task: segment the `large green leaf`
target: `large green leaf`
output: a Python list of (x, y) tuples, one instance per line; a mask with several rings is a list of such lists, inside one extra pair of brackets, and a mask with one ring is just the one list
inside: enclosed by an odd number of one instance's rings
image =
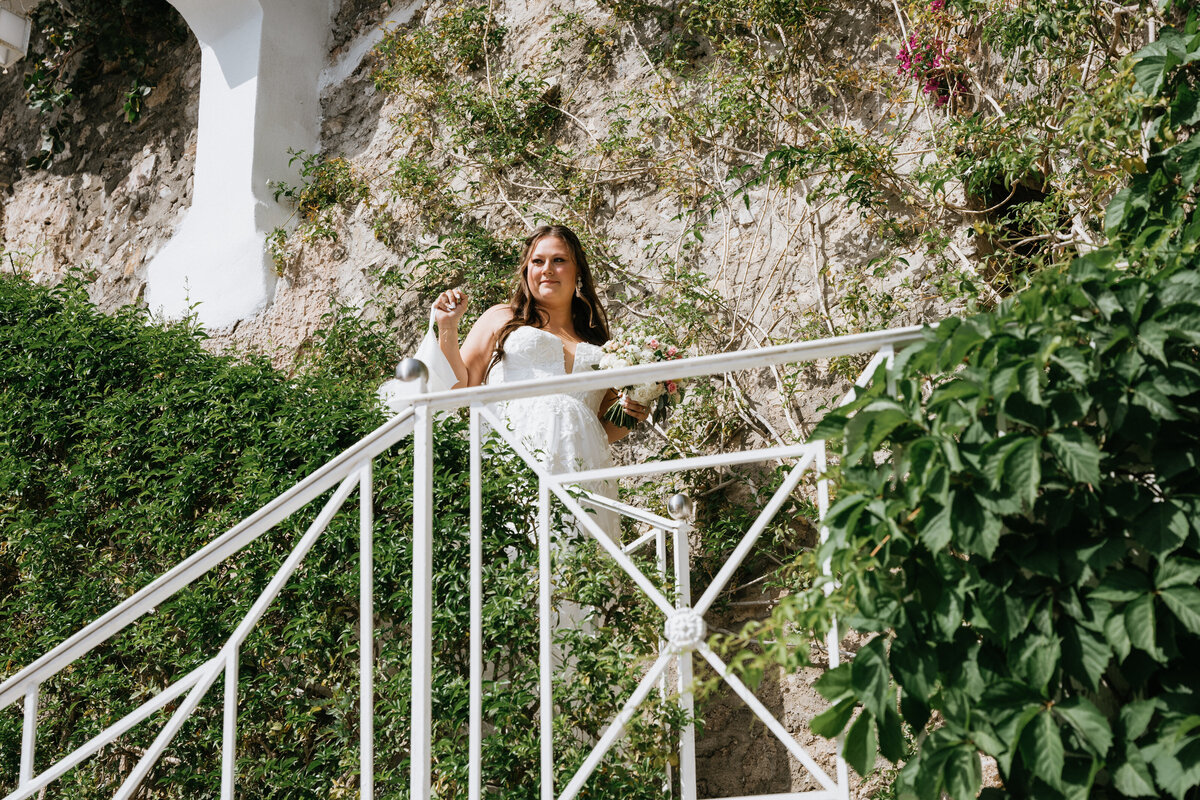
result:
[(1100, 470), (1101, 452), (1095, 441), (1079, 428), (1070, 428), (1063, 431), (1053, 432), (1046, 437), (1050, 451), (1073, 480), (1090, 485), (1097, 485), (1100, 481)]
[(1161, 590), (1160, 596), (1166, 606), (1184, 626), (1192, 634), (1200, 635), (1200, 590), (1194, 586), (1174, 586)]
[(1125, 756), (1112, 773), (1114, 786), (1124, 795), (1131, 797), (1158, 797), (1158, 792), (1149, 767), (1137, 746), (1132, 743), (1126, 743)]
[(945, 760), (944, 770), (946, 794), (953, 800), (972, 800), (977, 796), (982, 785), (982, 766), (979, 753), (967, 743), (954, 748)]
[(1064, 760), (1064, 749), (1060, 731), (1048, 709), (1043, 709), (1026, 725), (1021, 737), (1021, 751), (1025, 761), (1031, 766), (1033, 773), (1053, 787), (1058, 787), (1061, 783)]
[(1151, 655), (1155, 655), (1157, 651), (1156, 645), (1155, 624), (1154, 599), (1152, 595), (1144, 595), (1129, 603), (1126, 607), (1124, 613), (1125, 628), (1133, 646)]
[[(935, 513), (923, 516), (918, 533), (920, 539), (930, 551), (935, 553), (946, 547), (952, 537), (953, 531), (951, 524), (951, 506), (947, 504)], [(953, 502), (953, 492), (948, 497), (949, 503)]]
[(810, 729), (816, 734), (826, 738), (834, 738), (842, 732), (857, 706), (856, 700), (852, 697), (841, 701), (812, 719), (810, 723)]
[(839, 701), (852, 692), (851, 673), (852, 662), (846, 662), (833, 669), (824, 672), (812, 686), (827, 700), (834, 702)]
[(1090, 592), (1090, 598), (1115, 602), (1127, 602), (1146, 596), (1153, 590), (1153, 584), (1149, 575), (1138, 569), (1130, 567), (1112, 571), (1106, 575), (1097, 587)]
[(864, 710), (851, 726), (846, 735), (843, 746), (843, 755), (847, 763), (861, 776), (865, 776), (873, 770), (877, 752), (875, 734), (876, 727), (873, 715)]
[(1145, 547), (1147, 551), (1161, 559), (1178, 549), (1185, 541), (1190, 530), (1189, 520), (1185, 511), (1170, 500), (1162, 502), (1152, 503), (1147, 510), (1135, 523), (1135, 534), (1137, 541)]
[(851, 663), (851, 684), (860, 701), (871, 714), (878, 718), (883, 718), (889, 696), (888, 689), (890, 676), (884, 648), (884, 637), (876, 636), (860, 649)]
[(1017, 440), (1007, 447), (1003, 461), (1003, 490), (1015, 495), (1027, 506), (1032, 505), (1037, 495), (1041, 479), (1041, 437), (1036, 436), (1011, 437)]
[(1113, 742), (1113, 733), (1108, 721), (1095, 705), (1085, 698), (1078, 696), (1074, 696), (1054, 706), (1054, 710), (1065, 719), (1078, 733), (1083, 746), (1099, 758), (1104, 758)]

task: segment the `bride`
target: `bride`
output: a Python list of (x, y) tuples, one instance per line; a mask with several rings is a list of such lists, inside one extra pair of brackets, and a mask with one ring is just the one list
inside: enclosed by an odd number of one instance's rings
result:
[[(546, 379), (584, 371), (601, 361), (601, 347), (609, 338), (606, 314), (599, 300), (584, 251), (575, 233), (563, 225), (539, 227), (527, 238), (518, 268), (516, 285), (510, 303), (492, 306), (479, 317), (460, 347), (457, 327), (469, 303), (467, 295), (457, 288), (441, 293), (432, 306), (438, 329), (438, 344), (458, 379), (454, 388), (536, 379)], [(609, 445), (630, 431), (601, 418), (604, 411), (619, 400), (628, 415), (643, 421), (650, 410), (610, 389), (518, 399), (503, 404), (499, 413), (528, 448), (552, 473), (612, 466)], [(615, 539), (620, 537), (609, 515), (601, 514), (597, 520)], [(607, 487), (586, 487), (610, 495)], [(559, 433), (550, 441), (552, 429)]]

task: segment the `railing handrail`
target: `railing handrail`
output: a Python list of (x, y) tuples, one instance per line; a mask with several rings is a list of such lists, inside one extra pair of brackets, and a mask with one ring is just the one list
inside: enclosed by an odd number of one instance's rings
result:
[(540, 395), (583, 391), (705, 376), (754, 368), (871, 352), (890, 344), (897, 349), (921, 340), (923, 329), (934, 325), (916, 325), (905, 327), (715, 354), (615, 369), (595, 370), (565, 375), (557, 378), (538, 379), (430, 393), (420, 398), (433, 410), (450, 410), (478, 403), (487, 404)]
[[(413, 408), (409, 407), (385, 423), (211, 542), (0, 684), (0, 710), (21, 698), (33, 686), (38, 685), (166, 600), (187, 585), (252, 542), (282, 520), (338, 484), (364, 460), (376, 457), (410, 434), (413, 427)], [(704, 356), (695, 356), (668, 362), (572, 374), (555, 379), (526, 381), (425, 394), (413, 399), (432, 410), (446, 410), (546, 394), (583, 391), (657, 381), (683, 379), (796, 362), (858, 354), (891, 345), (897, 349), (922, 338), (923, 324)]]

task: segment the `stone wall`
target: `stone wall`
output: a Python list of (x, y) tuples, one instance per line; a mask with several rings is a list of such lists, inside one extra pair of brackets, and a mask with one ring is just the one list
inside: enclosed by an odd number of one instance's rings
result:
[(19, 64), (0, 80), (0, 249), (19, 261), (38, 281), (54, 281), (69, 269), (80, 268), (90, 277), (92, 298), (106, 310), (139, 301), (145, 289), (146, 265), (179, 225), (190, 204), (192, 171), (195, 157), (200, 48), (192, 38), (184, 46), (162, 47), (150, 77), (157, 85), (144, 100), (145, 110), (137, 123), (127, 123), (122, 116), (119, 95), (126, 88), (124, 80), (108, 75), (70, 109), (74, 126), (66, 148), (49, 170), (29, 171), (23, 164), (41, 147), (41, 118), (25, 104)]

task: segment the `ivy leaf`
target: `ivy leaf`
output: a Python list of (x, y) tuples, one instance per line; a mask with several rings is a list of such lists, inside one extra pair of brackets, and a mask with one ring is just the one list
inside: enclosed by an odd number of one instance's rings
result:
[(1110, 201), (1106, 208), (1104, 225), (1106, 234), (1112, 236), (1117, 232), (1124, 221), (1131, 206), (1131, 201), (1133, 196), (1131, 187), (1126, 187), (1118, 192)]
[(852, 662), (846, 662), (833, 669), (828, 670), (821, 675), (814, 684), (814, 688), (827, 700), (834, 702), (841, 700), (852, 692), (850, 670)]
[(1120, 723), (1123, 727), (1124, 738), (1128, 741), (1136, 740), (1144, 733), (1149, 725), (1154, 713), (1158, 707), (1158, 701), (1149, 699), (1132, 701), (1121, 708), (1119, 716)]
[(1021, 739), (1021, 749), (1023, 758), (1032, 768), (1032, 772), (1054, 788), (1060, 787), (1064, 761), (1064, 750), (1060, 730), (1053, 720), (1048, 710), (1041, 710), (1024, 729)]
[(898, 682), (908, 693), (925, 698), (931, 697), (936, 684), (938, 672), (937, 658), (934, 650), (923, 643), (898, 639), (892, 646), (890, 654), (890, 664)]
[(873, 770), (876, 756), (875, 723), (873, 716), (868, 712), (864, 710), (848, 731), (844, 741), (843, 754), (846, 761), (860, 776), (865, 776)]
[(1200, 590), (1193, 586), (1174, 586), (1160, 591), (1160, 596), (1167, 607), (1189, 632), (1200, 635)]
[(1114, 612), (1105, 622), (1104, 627), (1105, 636), (1118, 660), (1123, 662), (1129, 655), (1132, 648), (1132, 643), (1126, 629), (1123, 614)]
[(1132, 568), (1125, 568), (1108, 573), (1097, 587), (1091, 591), (1090, 598), (1115, 602), (1128, 602), (1147, 595), (1153, 587), (1149, 576), (1139, 570)]
[(942, 550), (950, 541), (952, 533), (950, 509), (953, 502), (954, 492), (949, 494), (949, 503), (932, 516), (927, 516), (922, 520), (922, 524), (918, 531), (919, 538), (932, 553), (936, 553)]
[(1065, 348), (1054, 351), (1051, 355), (1051, 361), (1063, 368), (1072, 379), (1081, 385), (1086, 385), (1088, 378), (1088, 362), (1078, 349), (1070, 348)]
[(883, 717), (878, 720), (878, 727), (879, 749), (882, 755), (894, 764), (903, 759), (905, 754), (905, 741), (901, 719), (896, 710), (896, 699), (894, 693), (885, 705)]
[(1133, 404), (1144, 408), (1158, 419), (1171, 421), (1181, 419), (1172, 401), (1156, 387), (1152, 381), (1143, 381), (1133, 388)]
[(1053, 432), (1047, 435), (1047, 443), (1051, 452), (1072, 479), (1078, 482), (1094, 486), (1100, 483), (1101, 478), (1099, 467), (1102, 456), (1096, 442), (1083, 431), (1077, 428), (1069, 428), (1062, 431)]
[(1154, 584), (1160, 590), (1175, 586), (1192, 586), (1200, 581), (1200, 561), (1181, 557), (1176, 557), (1161, 563), (1155, 573)]
[(1146, 594), (1127, 604), (1124, 613), (1125, 628), (1133, 646), (1157, 658), (1157, 653), (1155, 643), (1155, 618), (1153, 596)]
[(951, 525), (955, 538), (963, 550), (981, 554), (986, 558), (991, 558), (999, 541), (1001, 524), (999, 519), (983, 509), (977, 499), (965, 492), (956, 492), (951, 505)]
[(982, 785), (982, 765), (978, 752), (969, 745), (964, 744), (954, 748), (947, 758), (944, 767), (945, 791), (952, 800), (973, 800), (978, 794)]
[(1099, 758), (1104, 758), (1113, 741), (1113, 733), (1108, 721), (1095, 705), (1085, 698), (1078, 696), (1074, 696), (1054, 706), (1054, 710), (1065, 719), (1078, 732), (1082, 746)]
[(909, 420), (909, 416), (894, 400), (875, 400), (853, 416), (845, 427), (845, 447), (847, 453), (854, 453), (859, 457), (874, 453), (882, 441), (894, 430)]
[(1186, 513), (1169, 500), (1161, 503), (1153, 503), (1136, 523), (1134, 533), (1137, 541), (1158, 558), (1162, 559), (1174, 551), (1184, 543), (1190, 530), (1190, 526)]
[(816, 734), (829, 739), (833, 738), (842, 732), (853, 713), (857, 703), (852, 696), (839, 702), (829, 709), (814, 717), (810, 723), (810, 729)]
[(860, 649), (851, 663), (851, 684), (858, 697), (868, 711), (877, 718), (883, 718), (888, 696), (889, 674), (887, 660), (883, 649), (884, 641), (882, 636), (876, 636)]
[(1100, 678), (1107, 667), (1112, 651), (1108, 643), (1075, 621), (1067, 621), (1063, 626), (1063, 666), (1070, 675), (1082, 682), (1094, 691), (1098, 690)]
[(1126, 744), (1124, 761), (1113, 772), (1113, 786), (1125, 796), (1134, 797), (1157, 797), (1159, 793), (1155, 785), (1148, 766), (1139, 748), (1131, 742)]
[(1041, 478), (1040, 458), (1041, 454), (1041, 436), (1021, 436), (1008, 448), (1003, 460), (1003, 483), (1027, 506), (1032, 505), (1036, 498)]

